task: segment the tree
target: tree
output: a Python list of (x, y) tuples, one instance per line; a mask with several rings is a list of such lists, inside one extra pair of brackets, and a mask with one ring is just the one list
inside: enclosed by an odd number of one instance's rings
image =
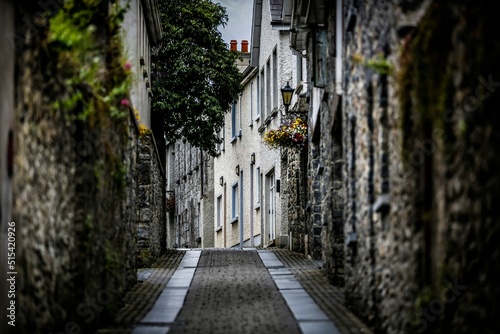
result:
[(241, 91), (241, 75), (234, 63), (240, 54), (230, 50), (217, 29), (219, 25), (225, 26), (228, 19), (225, 8), (208, 0), (163, 0), (158, 3), (163, 32), (163, 39), (153, 50), (153, 113), (162, 113), (164, 117), (164, 128), (167, 139), (172, 141), (183, 139), (215, 156), (215, 144), (221, 141), (217, 135), (224, 124), (224, 116)]

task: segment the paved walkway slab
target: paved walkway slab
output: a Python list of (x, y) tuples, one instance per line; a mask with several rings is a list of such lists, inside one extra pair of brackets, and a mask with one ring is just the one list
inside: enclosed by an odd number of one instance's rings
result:
[(133, 334), (144, 334), (148, 333), (155, 334), (165, 334), (170, 332), (170, 327), (174, 322), (183, 306), (197, 266), (201, 253), (199, 250), (187, 250), (177, 269), (171, 277), (166, 286), (156, 301), (152, 308), (141, 321), (139, 325), (134, 329)]
[(289, 270), (284, 268), (283, 264), (273, 252), (265, 251), (257, 251), (265, 266), (269, 271), (279, 291), (285, 300), (300, 328), (303, 334), (340, 334), (339, 330), (335, 325), (321, 309), (304, 289)]

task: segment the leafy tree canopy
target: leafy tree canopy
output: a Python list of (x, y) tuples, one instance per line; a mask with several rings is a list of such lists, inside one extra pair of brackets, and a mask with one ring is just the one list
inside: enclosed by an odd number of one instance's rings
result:
[(153, 50), (153, 76), (154, 80), (153, 91), (154, 96), (153, 111), (164, 113), (166, 138), (171, 141), (183, 139), (215, 156), (215, 144), (219, 142), (217, 134), (224, 125), (224, 115), (230, 109), (230, 105), (241, 91), (241, 76), (235, 64), (239, 54), (230, 50), (217, 29), (219, 25), (225, 26), (228, 19), (225, 8), (208, 0), (160, 0), (158, 4), (163, 31), (163, 39)]

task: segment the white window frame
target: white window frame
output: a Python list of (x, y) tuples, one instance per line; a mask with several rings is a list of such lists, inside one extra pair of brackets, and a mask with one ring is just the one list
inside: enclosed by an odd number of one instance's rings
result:
[(237, 103), (236, 101), (232, 103), (231, 108), (231, 142), (233, 142), (237, 139), (238, 135), (238, 126), (239, 126), (238, 122)]
[(231, 197), (232, 201), (231, 202), (231, 211), (232, 223), (237, 222), (239, 217), (238, 215), (239, 213), (239, 196), (240, 198), (238, 182), (235, 182), (232, 186)]
[(222, 204), (222, 194), (216, 198), (216, 214), (215, 229), (218, 230), (222, 228), (222, 209), (223, 211)]

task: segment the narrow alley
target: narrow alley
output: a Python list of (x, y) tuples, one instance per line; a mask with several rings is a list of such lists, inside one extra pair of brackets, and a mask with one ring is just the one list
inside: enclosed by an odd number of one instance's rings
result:
[(383, 334), (500, 334), (500, 208), (500, 104), (500, 19), (490, 2), (467, 0), (0, 0), (0, 334)]
[(284, 250), (258, 250), (253, 247), (242, 250), (207, 249), (191, 249), (181, 250), (164, 257), (157, 262), (158, 267), (140, 270), (138, 277), (144, 279), (131, 293), (125, 307), (117, 313), (114, 326), (98, 331), (99, 334), (155, 334), (178, 333), (192, 334), (201, 333), (279, 333), (328, 334), (351, 333), (371, 333), (368, 327), (345, 308), (341, 289), (328, 283), (320, 271), (317, 263), (299, 254)]

